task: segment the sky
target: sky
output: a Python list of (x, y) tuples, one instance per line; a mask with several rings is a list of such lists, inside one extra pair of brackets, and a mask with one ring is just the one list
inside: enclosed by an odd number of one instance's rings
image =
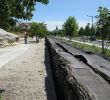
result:
[[(44, 5), (40, 3), (37, 3), (35, 7), (36, 10), (33, 13), (33, 17), (32, 21), (43, 22), (45, 22), (47, 24), (47, 28), (50, 30), (54, 30), (57, 25), (59, 27), (57, 28), (62, 28), (63, 23), (64, 23), (69, 16), (73, 16), (75, 17), (77, 21), (79, 26), (81, 27), (82, 26), (84, 27), (88, 22), (91, 23), (91, 18), (89, 17), (87, 17), (87, 15), (92, 16), (94, 16), (98, 14), (97, 11), (99, 6), (106, 7), (109, 9), (110, 9), (110, 0), (49, 0), (49, 1), (48, 5)], [(95, 21), (97, 19), (94, 19), (94, 23)]]

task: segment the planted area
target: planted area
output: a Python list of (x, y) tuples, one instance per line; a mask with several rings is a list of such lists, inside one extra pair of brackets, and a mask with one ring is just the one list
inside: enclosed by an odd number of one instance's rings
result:
[(104, 51), (104, 55), (102, 52), (102, 48), (95, 45), (89, 45), (83, 42), (83, 43), (73, 41), (69, 41), (64, 39), (61, 39), (63, 42), (71, 44), (74, 48), (80, 49), (85, 51), (85, 52), (98, 54), (107, 59), (110, 60), (110, 49), (107, 49), (107, 47)]
[[(96, 45), (89, 45), (76, 42), (72, 42), (72, 46), (76, 48), (82, 49), (87, 51), (95, 53), (102, 54), (102, 49), (99, 47), (94, 46)], [(110, 50), (109, 49), (105, 49), (105, 53), (103, 54), (107, 57), (110, 57)]]

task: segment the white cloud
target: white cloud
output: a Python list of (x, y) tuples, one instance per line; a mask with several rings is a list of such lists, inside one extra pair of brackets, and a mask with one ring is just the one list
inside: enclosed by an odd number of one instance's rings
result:
[[(62, 25), (64, 24), (64, 21), (56, 21), (52, 20), (54, 21), (50, 20), (52, 21), (44, 21), (45, 24), (46, 22), (48, 30), (52, 31), (53, 30), (57, 27), (56, 26), (60, 29), (62, 29)], [(89, 21), (81, 20), (77, 20), (79, 28), (80, 27), (85, 27)], [(36, 21), (39, 22), (44, 22), (42, 21)]]
[(77, 20), (79, 28), (80, 27), (84, 27), (88, 24), (86, 23), (91, 23), (89, 21), (81, 20)]
[(62, 29), (62, 26), (64, 22), (62, 21), (45, 21), (45, 22), (47, 25), (48, 30), (52, 31), (53, 30), (57, 27), (56, 26), (60, 29)]
[[(59, 29), (62, 29), (62, 25), (64, 24), (64, 21), (45, 21), (45, 22), (47, 25), (48, 30), (52, 31), (53, 30), (56, 28), (57, 25)], [(80, 27), (85, 27), (89, 21), (81, 20), (77, 20), (79, 28)]]

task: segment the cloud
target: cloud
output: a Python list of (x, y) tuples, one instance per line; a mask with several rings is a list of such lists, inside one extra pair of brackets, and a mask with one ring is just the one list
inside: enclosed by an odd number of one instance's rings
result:
[(62, 29), (62, 25), (65, 23), (62, 21), (45, 21), (45, 22), (47, 25), (48, 30), (52, 31), (53, 30), (57, 27), (56, 26), (60, 29)]
[(81, 20), (77, 20), (79, 28), (80, 27), (84, 27), (88, 24), (86, 23), (91, 23), (89, 21)]
[[(53, 30), (57, 27), (56, 26), (60, 29), (62, 29), (62, 25), (64, 24), (64, 21), (45, 21), (45, 22), (47, 25), (48, 30), (52, 31)], [(77, 20), (79, 28), (80, 27), (85, 27), (89, 21), (81, 20)]]
[[(62, 29), (62, 25), (64, 24), (64, 21), (57, 21), (52, 20), (48, 21), (44, 21), (45, 25), (46, 23), (47, 25), (48, 30), (52, 31), (53, 30), (57, 27), (56, 26), (60, 29)], [(79, 28), (80, 27), (85, 27), (89, 21), (81, 20), (77, 20)], [(44, 22), (42, 21), (36, 21), (39, 22)]]

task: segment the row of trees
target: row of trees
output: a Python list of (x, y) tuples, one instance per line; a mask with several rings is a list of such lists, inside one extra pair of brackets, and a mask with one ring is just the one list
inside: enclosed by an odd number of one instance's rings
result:
[(98, 37), (100, 36), (101, 37), (104, 39), (107, 39), (105, 38), (110, 36), (110, 10), (107, 8), (103, 7), (99, 7), (98, 10), (98, 15), (95, 16), (95, 17), (97, 20), (94, 26), (95, 27), (91, 27), (89, 23), (87, 24), (85, 28), (81, 27), (79, 30), (79, 32), (78, 32), (80, 36), (84, 36), (83, 35), (87, 36), (94, 35)]
[(80, 27), (79, 31), (78, 32), (79, 37), (80, 36), (85, 36), (83, 35), (88, 36), (92, 35), (90, 34), (95, 35), (96, 31), (95, 27), (91, 27), (89, 22), (88, 24), (87, 22), (87, 26), (86, 24), (85, 29), (84, 27)]
[(79, 29), (77, 21), (75, 18), (76, 17), (71, 16), (69, 17), (68, 17), (64, 24), (63, 23), (62, 29), (58, 29), (58, 27), (56, 27), (56, 29), (51, 33), (56, 36), (56, 35), (69, 37), (71, 41), (72, 37), (81, 36), (85, 36), (83, 35), (87, 36), (90, 36), (92, 31), (90, 30), (94, 30), (95, 33), (95, 28), (92, 29), (90, 26), (90, 23), (87, 24), (85, 28), (81, 27)]
[(75, 17), (70, 16), (65, 22), (62, 27), (62, 29), (58, 29), (58, 28), (57, 26), (55, 30), (51, 32), (51, 34), (57, 36), (55, 35), (62, 36), (66, 36), (70, 38), (71, 39), (73, 38), (71, 37), (77, 36), (78, 32), (78, 24), (75, 18)]
[(64, 36), (68, 36), (71, 40), (72, 37), (79, 36), (89, 36), (91, 41), (96, 37), (96, 38), (100, 38), (102, 41), (102, 51), (104, 54), (107, 46), (103, 45), (105, 44), (104, 40), (109, 40), (110, 42), (110, 10), (107, 8), (103, 7), (99, 7), (97, 12), (99, 13), (94, 17), (97, 19), (97, 20), (94, 25), (90, 25), (90, 23), (87, 23), (87, 24), (85, 28), (83, 27), (78, 28), (78, 25), (76, 20), (75, 17), (69, 17), (64, 24), (62, 30), (58, 30), (58, 28), (56, 28), (53, 32), (54, 35)]
[(103, 7), (99, 7), (97, 13), (98, 11), (98, 15), (95, 16), (95, 17), (97, 20), (94, 26), (95, 27), (89, 27), (89, 25), (88, 23), (86, 27), (85, 28), (85, 29), (81, 27), (79, 30), (79, 35), (85, 35), (85, 36), (89, 35), (90, 36), (91, 35), (95, 35), (98, 39), (99, 37), (102, 41), (102, 52), (105, 53), (106, 52), (106, 48), (107, 48), (109, 47), (105, 44), (105, 40), (109, 42), (110, 40), (110, 10), (107, 8)]
[(94, 35), (99, 37), (100, 36), (104, 38), (105, 40), (106, 36), (110, 36), (110, 10), (104, 7), (99, 7), (97, 13), (98, 11), (98, 15), (95, 16), (95, 17), (97, 20), (93, 26), (88, 23), (87, 24), (85, 28), (83, 27), (78, 28), (78, 24), (75, 18), (75, 17), (70, 16), (66, 21), (63, 26), (62, 30), (60, 29), (59, 31), (57, 27), (53, 32), (53, 34), (57, 32), (57, 35), (65, 36), (69, 36), (70, 38), (70, 39), (74, 36), (89, 36)]
[(47, 27), (45, 23), (43, 22), (28, 22), (26, 23), (18, 23), (18, 25), (13, 27), (12, 32), (15, 32), (16, 34), (21, 36), (22, 37), (23, 37), (25, 32), (27, 33), (27, 35), (33, 38), (34, 36), (41, 37), (45, 37), (48, 33)]
[(10, 27), (15, 25), (17, 20), (21, 19), (26, 20), (31, 20), (33, 15), (32, 13), (35, 9), (36, 2), (40, 2), (44, 4), (46, 4), (50, 1), (46, 0), (0, 0), (0, 28), (1, 28), (5, 29), (10, 28)]
[(69, 37), (70, 39), (75, 35), (76, 36), (78, 32), (77, 33), (78, 25), (75, 18), (71, 16), (66, 20), (66, 21), (63, 26), (63, 29), (58, 29), (58, 27), (55, 27), (57, 28), (53, 31), (52, 32), (48, 31), (46, 24), (44, 22), (40, 23), (36, 22), (28, 23), (19, 23), (19, 25), (18, 26), (14, 26), (12, 30), (13, 31), (16, 33), (20, 33), (23, 32), (23, 34), (26, 30), (27, 31), (29, 36), (32, 37), (36, 36), (43, 37), (47, 35), (53, 35), (57, 36), (55, 35), (63, 36), (64, 36), (64, 35)]

